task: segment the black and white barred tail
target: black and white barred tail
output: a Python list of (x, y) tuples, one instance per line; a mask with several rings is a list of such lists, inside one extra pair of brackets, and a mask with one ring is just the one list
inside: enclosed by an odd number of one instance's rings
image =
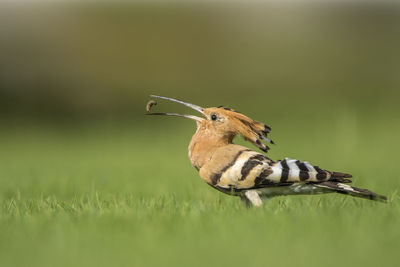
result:
[(352, 178), (352, 175), (346, 173), (324, 170), (307, 162), (286, 158), (286, 159), (275, 162), (272, 167), (273, 172), (270, 176), (270, 178), (274, 177), (274, 172), (276, 178), (279, 178), (280, 183), (290, 182), (291, 181), (295, 182), (299, 180), (309, 182), (317, 187), (331, 190), (335, 192), (372, 200), (386, 202), (388, 197), (377, 194), (369, 190), (355, 187), (343, 183), (349, 183), (353, 182), (348, 178)]
[(367, 199), (384, 202), (387, 202), (387, 197), (382, 195), (377, 194), (367, 189), (363, 189), (355, 187), (345, 184), (337, 182), (331, 181), (325, 181), (327, 182), (322, 182), (314, 185), (317, 187), (331, 190), (338, 193), (349, 195), (362, 198)]

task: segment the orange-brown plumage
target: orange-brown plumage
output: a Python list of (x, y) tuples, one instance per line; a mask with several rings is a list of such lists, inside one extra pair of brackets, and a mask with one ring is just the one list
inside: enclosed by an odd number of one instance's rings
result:
[(252, 204), (256, 206), (261, 205), (263, 199), (278, 195), (327, 193), (336, 192), (374, 200), (386, 201), (386, 197), (374, 193), (368, 190), (361, 189), (344, 184), (350, 182), (351, 175), (349, 174), (324, 170), (307, 162), (303, 162), (286, 158), (285, 160), (273, 161), (264, 155), (239, 145), (233, 144), (233, 140), (236, 135), (240, 135), (246, 140), (265, 152), (270, 148), (264, 143), (273, 143), (267, 136), (271, 129), (269, 126), (248, 117), (229, 108), (219, 107), (204, 108), (172, 98), (153, 96), (183, 104), (201, 113), (203, 117), (173, 113), (148, 113), (148, 115), (160, 115), (179, 116), (195, 120), (197, 124), (197, 129), (189, 145), (189, 157), (192, 165), (198, 170), (201, 177), (205, 182), (222, 192), (239, 196), (248, 205)]

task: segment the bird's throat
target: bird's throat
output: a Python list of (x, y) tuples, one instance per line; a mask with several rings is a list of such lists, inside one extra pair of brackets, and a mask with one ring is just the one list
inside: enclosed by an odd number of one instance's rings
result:
[(219, 148), (227, 145), (232, 143), (234, 135), (217, 135), (213, 132), (209, 131), (208, 129), (199, 127), (196, 132), (193, 136), (190, 143), (189, 148), (189, 157), (192, 165), (198, 170), (206, 163), (210, 160), (215, 150)]

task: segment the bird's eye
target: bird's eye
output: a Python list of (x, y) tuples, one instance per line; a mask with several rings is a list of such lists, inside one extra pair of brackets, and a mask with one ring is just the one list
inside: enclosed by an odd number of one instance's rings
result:
[(211, 119), (215, 121), (217, 118), (218, 117), (214, 114), (212, 114), (211, 117)]

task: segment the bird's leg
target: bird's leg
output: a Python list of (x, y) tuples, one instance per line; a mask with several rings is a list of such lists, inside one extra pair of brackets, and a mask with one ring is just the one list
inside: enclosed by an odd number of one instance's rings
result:
[(240, 197), (241, 201), (245, 204), (246, 208), (250, 208), (251, 207), (251, 203), (249, 199), (244, 195), (240, 195)]
[(262, 201), (258, 193), (254, 190), (249, 190), (245, 192), (244, 197), (242, 194), (241, 198), (243, 202), (244, 201), (247, 207), (251, 206), (250, 205), (250, 203), (257, 207), (261, 206), (262, 205)]

